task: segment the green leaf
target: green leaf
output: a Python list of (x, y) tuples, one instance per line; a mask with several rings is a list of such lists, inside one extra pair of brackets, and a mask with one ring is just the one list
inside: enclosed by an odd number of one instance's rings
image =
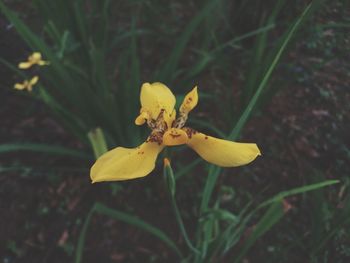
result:
[(317, 183), (304, 186), (296, 188), (286, 191), (281, 192), (275, 196), (259, 205), (259, 208), (266, 207), (264, 206), (270, 205), (270, 204), (283, 199), (289, 196), (299, 194), (318, 189), (323, 187), (328, 186), (339, 183), (339, 180), (328, 180), (326, 181)]
[(293, 25), (284, 39), (269, 67), (252, 98), (250, 100), (248, 104), (229, 136), (229, 139), (237, 139), (246, 122), (247, 122), (254, 108), (263, 92), (267, 86), (268, 81), (269, 81), (271, 76), (288, 44), (299, 27), (304, 18), (308, 13), (313, 3), (312, 1), (305, 9), (301, 15)]
[(158, 75), (158, 80), (165, 82), (169, 82), (175, 77), (177, 69), (178, 64), (186, 47), (186, 46), (196, 29), (200, 24), (210, 13), (215, 5), (218, 4), (219, 0), (211, 0), (206, 2), (206, 3), (199, 13), (190, 21), (184, 31), (178, 39), (176, 43), (174, 44), (174, 48), (162, 69)]
[(93, 149), (94, 154), (96, 159), (108, 151), (108, 150), (105, 137), (103, 131), (100, 127), (97, 127), (89, 132), (88, 135), (87, 135)]
[(176, 202), (175, 195), (175, 190), (176, 184), (174, 176), (174, 173), (171, 167), (170, 163), (169, 163), (165, 161), (164, 164), (164, 172), (163, 170), (164, 177), (171, 202), (171, 203), (178, 225), (186, 243), (186, 244), (191, 251), (197, 254), (199, 254), (199, 252), (193, 245), (188, 235), (180, 212)]
[(86, 159), (91, 159), (91, 155), (85, 153), (78, 150), (71, 149), (60, 146), (56, 146), (47, 144), (23, 143), (12, 143), (10, 144), (1, 144), (0, 147), (0, 154), (18, 151), (22, 151), (39, 152), (44, 153), (61, 155)]
[(82, 229), (79, 236), (78, 243), (76, 251), (75, 263), (80, 263), (82, 262), (84, 246), (88, 227), (90, 224), (91, 218), (95, 213), (105, 215), (128, 224), (135, 226), (157, 237), (161, 240), (171, 248), (181, 257), (182, 256), (180, 251), (175, 244), (164, 232), (157, 228), (134, 216), (124, 212), (114, 209), (112, 209), (100, 203), (96, 202), (93, 206), (88, 215), (85, 221)]
[(282, 201), (280, 199), (280, 201), (273, 203), (266, 212), (263, 217), (262, 217), (254, 228), (254, 229), (250, 236), (248, 237), (240, 251), (240, 252), (235, 259), (234, 263), (240, 263), (243, 257), (246, 253), (257, 240), (261, 237), (270, 229), (277, 223), (278, 223), (283, 216), (284, 214)]

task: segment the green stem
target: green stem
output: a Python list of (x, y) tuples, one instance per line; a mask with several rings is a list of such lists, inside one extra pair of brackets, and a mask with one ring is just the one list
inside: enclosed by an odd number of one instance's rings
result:
[(193, 246), (189, 238), (186, 230), (180, 213), (174, 196), (171, 195), (171, 201), (172, 207), (174, 211), (175, 215), (175, 217), (180, 228), (180, 230), (188, 247), (195, 253), (200, 255), (200, 251)]
[(175, 179), (173, 171), (167, 158), (166, 158), (164, 162), (164, 177), (169, 195), (170, 197), (172, 207), (175, 214), (175, 217), (180, 229), (181, 233), (184, 238), (186, 244), (190, 250), (197, 254), (200, 254), (200, 251), (193, 246), (188, 235), (182, 218), (176, 202), (175, 195)]

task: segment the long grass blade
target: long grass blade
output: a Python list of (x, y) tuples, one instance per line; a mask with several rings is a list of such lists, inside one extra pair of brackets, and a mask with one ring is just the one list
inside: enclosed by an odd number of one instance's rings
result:
[(247, 122), (254, 108), (267, 85), (268, 82), (275, 68), (292, 37), (295, 33), (299, 27), (304, 18), (308, 13), (313, 3), (312, 1), (305, 9), (301, 15), (293, 25), (290, 30), (288, 34), (287, 34), (271, 64), (269, 67), (260, 84), (252, 98), (250, 100), (246, 108), (240, 117), (234, 128), (230, 134), (228, 139), (237, 139), (246, 122)]
[(117, 209), (112, 209), (100, 203), (96, 202), (93, 206), (88, 215), (85, 221), (79, 237), (77, 246), (75, 259), (75, 263), (81, 263), (82, 261), (87, 230), (91, 220), (92, 215), (96, 213), (99, 214), (105, 215), (112, 218), (137, 227), (155, 236), (161, 240), (177, 253), (181, 257), (181, 253), (176, 245), (164, 232), (157, 228), (134, 216), (124, 212), (116, 210)]
[(0, 154), (22, 151), (37, 152), (49, 154), (63, 155), (64, 156), (74, 157), (86, 159), (90, 159), (93, 157), (92, 156), (83, 152), (76, 150), (67, 148), (60, 146), (56, 146), (48, 144), (23, 143), (11, 143), (9, 144), (1, 144), (0, 147)]

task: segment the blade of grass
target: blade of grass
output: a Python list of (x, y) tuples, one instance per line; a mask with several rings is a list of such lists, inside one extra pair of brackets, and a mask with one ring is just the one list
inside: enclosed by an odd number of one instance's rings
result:
[(54, 154), (67, 156), (72, 157), (76, 157), (86, 159), (91, 159), (92, 156), (83, 152), (77, 150), (66, 148), (61, 146), (57, 146), (46, 144), (24, 143), (12, 143), (8, 144), (1, 144), (0, 147), (0, 154), (13, 152), (20, 151), (39, 152), (41, 153)]
[(273, 71), (276, 67), (276, 66), (287, 46), (287, 45), (299, 27), (299, 26), (303, 20), (303, 18), (307, 15), (309, 11), (312, 6), (313, 2), (311, 2), (304, 10), (301, 15), (293, 25), (284, 39), (277, 53), (268, 69), (256, 91), (252, 98), (250, 100), (246, 108), (232, 131), (229, 136), (229, 139), (236, 139), (239, 135), (246, 122), (247, 122), (252, 112), (254, 107), (258, 101), (262, 93), (266, 87), (268, 82), (269, 81)]
[(263, 32), (268, 31), (274, 28), (276, 26), (273, 24), (269, 24), (269, 25), (262, 27), (242, 35), (234, 38), (224, 43), (209, 51), (205, 52), (198, 52), (201, 53), (201, 59), (199, 59), (197, 63), (187, 71), (186, 79), (191, 79), (193, 78), (204, 70), (208, 65), (208, 64), (212, 62), (220, 59), (222, 55), (227, 55), (222, 52), (225, 48), (232, 46), (233, 46), (241, 41), (254, 36)]
[(187, 174), (195, 167), (200, 163), (201, 163), (203, 159), (199, 158), (195, 160), (189, 164), (185, 166), (181, 166), (181, 169), (180, 166), (178, 170), (175, 174), (175, 176), (176, 180), (177, 180), (182, 177), (182, 176)]
[(285, 213), (284, 213), (282, 201), (280, 199), (280, 201), (273, 203), (259, 221), (256, 226), (255, 226), (253, 231), (245, 242), (239, 253), (235, 259), (234, 263), (239, 263), (247, 252), (256, 241), (262, 236), (277, 223), (279, 222)]
[(182, 257), (182, 255), (180, 251), (176, 245), (164, 232), (157, 228), (134, 216), (124, 212), (119, 211), (115, 209), (112, 209), (100, 203), (96, 202), (91, 209), (86, 218), (79, 236), (76, 252), (75, 259), (75, 263), (80, 263), (82, 262), (84, 246), (86, 238), (87, 229), (90, 224), (91, 218), (95, 213), (105, 215), (112, 218), (137, 227), (155, 236), (161, 240), (177, 253), (176, 254)]
[(339, 180), (328, 180), (326, 181), (317, 183), (304, 186), (296, 188), (286, 191), (281, 192), (275, 196), (259, 205), (258, 209), (259, 208), (261, 208), (271, 204), (277, 201), (285, 198), (289, 196), (303, 193), (321, 188), (339, 183)]
[(157, 79), (166, 83), (170, 82), (176, 77), (176, 73), (179, 61), (183, 54), (187, 44), (195, 31), (197, 27), (198, 27), (205, 17), (209, 15), (213, 7), (221, 0), (211, 0), (206, 2), (206, 3), (199, 13), (191, 20), (181, 35), (178, 39), (174, 46), (174, 48), (171, 52), (169, 57), (159, 73)]
[(93, 149), (94, 154), (96, 159), (108, 151), (108, 150), (105, 137), (103, 131), (100, 127), (97, 127), (89, 132), (87, 135)]

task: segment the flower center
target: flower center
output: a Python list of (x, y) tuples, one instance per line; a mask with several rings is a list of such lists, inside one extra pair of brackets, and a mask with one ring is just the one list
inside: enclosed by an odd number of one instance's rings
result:
[(175, 120), (176, 113), (175, 109), (170, 115), (165, 109), (162, 109), (158, 115), (157, 119), (147, 119), (147, 123), (152, 132), (148, 140), (148, 141), (155, 142), (169, 146), (172, 146), (184, 144), (189, 140), (188, 135), (185, 130), (180, 129), (184, 126), (187, 119), (187, 115), (180, 114), (180, 116)]

